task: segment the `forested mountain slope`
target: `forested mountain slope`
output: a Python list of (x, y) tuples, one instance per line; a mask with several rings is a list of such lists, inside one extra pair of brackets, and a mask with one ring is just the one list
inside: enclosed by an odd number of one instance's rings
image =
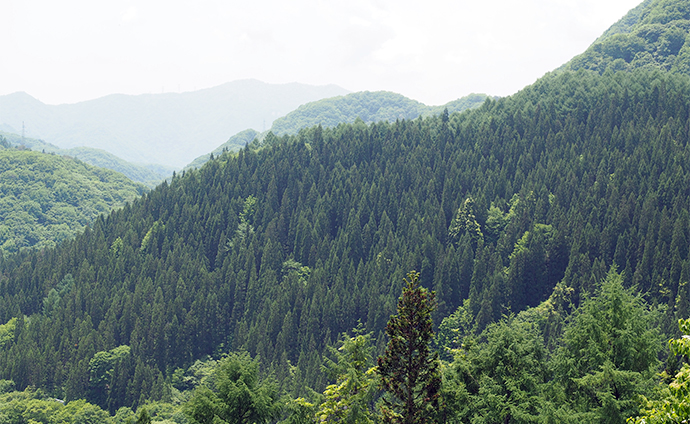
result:
[(61, 149), (56, 146), (41, 140), (21, 136), (16, 134), (3, 132), (0, 131), (0, 136), (5, 138), (11, 145), (28, 147), (32, 150), (47, 153), (54, 153), (60, 155), (73, 157), (91, 165), (112, 170), (121, 173), (133, 181), (147, 185), (149, 188), (153, 188), (165, 179), (171, 176), (174, 169), (161, 166), (149, 165), (136, 165), (125, 161), (103, 150), (85, 147), (76, 147), (69, 149)]
[(659, 69), (690, 76), (690, 43), (687, 36), (690, 29), (690, 3), (686, 1), (668, 0), (645, 0), (610, 28), (600, 37), (582, 54), (574, 58), (562, 68), (571, 70), (588, 69), (602, 73), (608, 69), (615, 71), (643, 68)]
[(270, 130), (279, 136), (286, 134), (295, 135), (300, 129), (320, 125), (327, 127), (334, 127), (341, 123), (352, 123), (358, 118), (367, 123), (382, 121), (387, 121), (391, 122), (397, 119), (414, 119), (420, 116), (428, 116), (441, 113), (445, 109), (452, 113), (461, 111), (479, 106), (489, 96), (482, 94), (472, 94), (448, 103), (442, 106), (428, 106), (399, 94), (385, 91), (373, 92), (364, 91), (320, 100), (305, 104), (283, 117), (276, 119)]
[(482, 94), (472, 94), (450, 102), (442, 106), (428, 106), (396, 93), (380, 91), (382, 92), (359, 92), (346, 95), (328, 98), (305, 104), (285, 116), (275, 120), (269, 132), (258, 133), (250, 128), (235, 135), (212, 152), (201, 156), (192, 161), (185, 169), (198, 167), (207, 162), (212, 155), (217, 156), (226, 150), (231, 151), (238, 150), (256, 139), (256, 143), (262, 143), (267, 136), (269, 141), (274, 140), (275, 136), (294, 135), (301, 129), (319, 125), (327, 127), (334, 127), (341, 123), (353, 123), (357, 118), (367, 123), (382, 121), (392, 122), (398, 119), (412, 119), (422, 116), (428, 116), (441, 113), (446, 109), (450, 112), (458, 112), (478, 106), (489, 97)]
[(11, 148), (6, 144), (7, 148), (0, 150), (0, 252), (7, 254), (26, 247), (46, 248), (55, 246), (79, 233), (100, 214), (106, 214), (143, 194), (146, 188), (113, 171), (94, 167), (77, 160), (56, 155)]
[[(690, 84), (687, 77), (643, 70), (603, 75), (585, 70), (548, 76), (517, 94), (463, 113), (366, 125), (361, 121), (332, 129), (312, 128), (258, 150), (247, 149), (209, 161), (202, 169), (181, 174), (126, 207), (100, 219), (82, 235), (58, 248), (3, 258), (0, 268), (0, 322), (14, 321), (11, 338), (0, 347), (0, 377), (13, 379), (19, 389), (31, 384), (68, 399), (85, 397), (111, 409), (165, 396), (165, 379), (176, 369), (214, 352), (245, 349), (273, 367), (282, 387), (299, 394), (307, 386), (323, 389), (320, 352), (360, 319), (381, 349), (385, 341), (382, 330), (394, 309), (404, 276), (411, 268), (420, 271), (422, 284), (435, 290), (439, 301), (436, 321), (452, 313), (465, 298), (476, 328), (545, 300), (559, 281), (572, 290), (575, 304), (603, 278), (611, 265), (617, 264), (627, 287), (636, 287), (651, 303), (666, 304), (665, 329), (672, 332), (675, 316), (689, 316), (690, 247)], [(132, 353), (113, 365), (108, 383), (93, 377), (93, 360), (124, 344)]]

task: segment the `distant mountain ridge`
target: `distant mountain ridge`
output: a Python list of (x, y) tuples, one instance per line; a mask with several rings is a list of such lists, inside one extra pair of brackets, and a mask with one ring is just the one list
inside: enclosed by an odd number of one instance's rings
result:
[(269, 84), (254, 80), (241, 80), (194, 92), (133, 95), (115, 94), (75, 104), (47, 105), (25, 93), (14, 93), (0, 97), (0, 128), (19, 134), (24, 124), (27, 136), (43, 139), (62, 148), (89, 147), (105, 150), (129, 162), (160, 164), (180, 168), (199, 156), (213, 150), (230, 136), (248, 128), (268, 129), (275, 118), (285, 115), (302, 104), (323, 98), (346, 94), (347, 90), (334, 85), (316, 86), (295, 83), (285, 84)]
[[(392, 122), (398, 119), (414, 119), (420, 116), (429, 116), (442, 113), (446, 108), (449, 113), (464, 111), (481, 105), (490, 96), (483, 94), (472, 94), (440, 106), (429, 106), (396, 93), (384, 91), (371, 92), (363, 91), (323, 99), (308, 103), (300, 106), (286, 115), (274, 121), (270, 131), (274, 136), (294, 135), (302, 129), (320, 125), (324, 127), (334, 127), (340, 124), (351, 123), (360, 118), (364, 123), (373, 123), (383, 121)], [(212, 152), (198, 157), (184, 168), (198, 168), (208, 161), (212, 154), (217, 156), (225, 151), (236, 151), (255, 140), (260, 144), (269, 133), (268, 131), (262, 133), (249, 129), (234, 135), (226, 142), (219, 146)]]
[(385, 121), (393, 122), (397, 119), (414, 119), (420, 116), (427, 116), (441, 113), (446, 107), (450, 113), (462, 111), (481, 105), (489, 96), (482, 94), (472, 94), (440, 106), (429, 106), (396, 93), (384, 91), (371, 92), (364, 91), (320, 100), (302, 105), (285, 116), (275, 120), (271, 128), (272, 132), (277, 135), (290, 134), (296, 134), (300, 129), (314, 126), (319, 124), (325, 127), (333, 127), (341, 123), (351, 123), (358, 117), (366, 123)]

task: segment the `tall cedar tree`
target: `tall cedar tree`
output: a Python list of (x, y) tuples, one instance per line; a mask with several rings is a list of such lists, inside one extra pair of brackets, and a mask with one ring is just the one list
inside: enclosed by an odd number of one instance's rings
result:
[(401, 423), (408, 424), (433, 422), (433, 416), (439, 411), (441, 381), (438, 354), (430, 352), (430, 343), (433, 337), (432, 320), (431, 316), (436, 307), (435, 294), (419, 285), (419, 272), (411, 271), (404, 280), (406, 284), (397, 306), (397, 315), (391, 316), (385, 330), (390, 339), (384, 356), (378, 358), (378, 372), (381, 377), (382, 388), (389, 394), (384, 397), (381, 408), (384, 423)]

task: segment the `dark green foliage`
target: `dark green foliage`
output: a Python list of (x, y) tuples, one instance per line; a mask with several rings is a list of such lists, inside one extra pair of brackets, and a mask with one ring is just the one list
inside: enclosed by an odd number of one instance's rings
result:
[(433, 422), (439, 412), (441, 383), (438, 354), (431, 350), (431, 342), (433, 338), (432, 320), (431, 315), (435, 308), (435, 294), (420, 286), (418, 272), (412, 271), (407, 276), (401, 297), (398, 302), (397, 313), (391, 317), (386, 328), (386, 333), (390, 339), (384, 355), (379, 357), (377, 371), (381, 378), (381, 385), (386, 394), (383, 398), (381, 409), (383, 421), (387, 423), (415, 424)]
[(133, 424), (151, 424), (151, 418), (148, 413), (147, 408), (143, 407), (139, 409), (136, 420)]
[(606, 423), (619, 423), (639, 412), (639, 394), (649, 393), (654, 382), (658, 365), (658, 356), (661, 349), (661, 339), (655, 324), (655, 314), (651, 312), (640, 297), (633, 295), (632, 290), (623, 288), (623, 278), (612, 268), (593, 297), (585, 299), (581, 307), (576, 310), (564, 330), (562, 342), (553, 360), (555, 386), (571, 409), (566, 415), (584, 421)]
[(547, 354), (539, 332), (532, 323), (510, 317), (489, 326), (477, 340), (467, 336), (462, 349), (456, 351), (455, 359), (445, 373), (443, 397), (446, 402), (446, 419), (452, 422), (467, 422), (478, 423), (537, 422), (541, 408), (542, 396), (542, 387), (547, 380)]

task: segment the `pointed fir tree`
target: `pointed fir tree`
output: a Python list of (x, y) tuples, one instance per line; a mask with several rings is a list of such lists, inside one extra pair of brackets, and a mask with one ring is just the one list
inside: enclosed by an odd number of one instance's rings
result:
[(434, 292), (430, 292), (419, 285), (419, 272), (413, 271), (408, 273), (402, 295), (398, 301), (397, 314), (391, 317), (385, 330), (390, 340), (384, 355), (378, 358), (378, 372), (381, 378), (382, 389), (387, 392), (382, 399), (381, 412), (383, 421), (387, 423), (415, 424), (433, 422), (435, 415), (439, 412), (441, 379), (438, 354), (430, 351), (430, 344), (433, 337), (432, 320), (431, 316), (436, 306)]

